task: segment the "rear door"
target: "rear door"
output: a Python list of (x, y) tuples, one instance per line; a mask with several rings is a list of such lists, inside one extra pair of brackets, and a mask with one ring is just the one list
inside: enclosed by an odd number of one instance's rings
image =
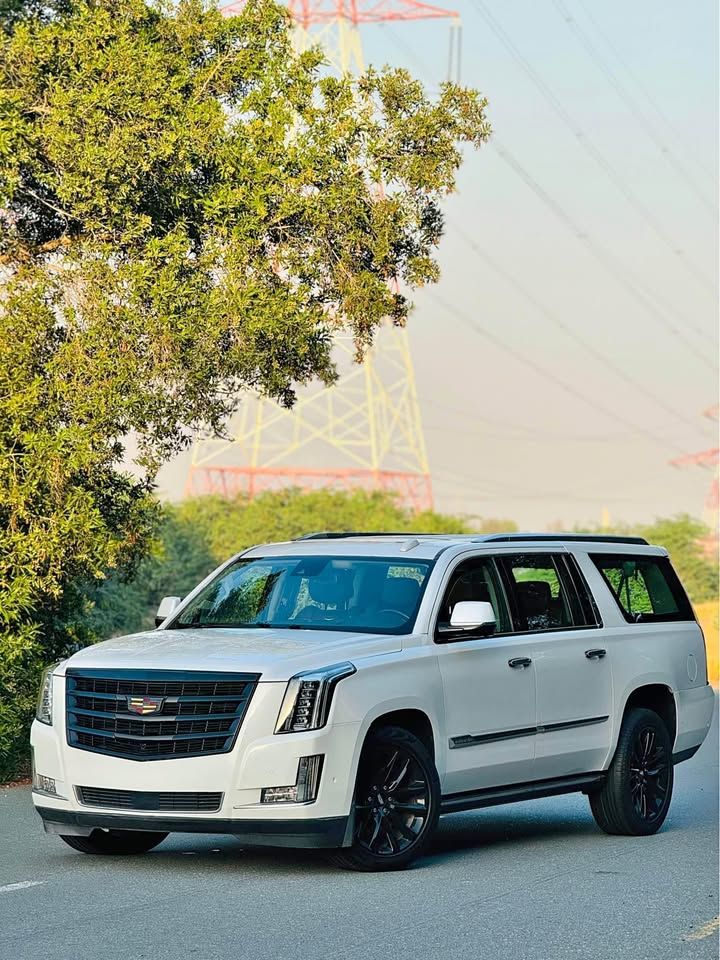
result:
[(536, 677), (537, 725), (534, 772), (535, 779), (541, 780), (600, 770), (610, 748), (612, 704), (612, 669), (610, 648), (603, 640), (598, 614), (588, 588), (574, 558), (564, 551), (542, 553), (509, 554), (499, 558), (516, 628), (532, 639), (531, 652)]
[[(435, 642), (444, 691), (447, 762), (442, 782), (443, 795), (532, 780), (536, 722), (535, 671), (532, 659), (533, 636), (513, 636), (504, 588), (494, 561), (485, 555), (462, 559), (450, 572), (444, 587), (440, 606), (436, 613)], [(453, 633), (448, 630), (450, 615), (456, 602), (467, 600), (487, 601), (493, 604), (497, 622), (496, 631), (489, 636)]]

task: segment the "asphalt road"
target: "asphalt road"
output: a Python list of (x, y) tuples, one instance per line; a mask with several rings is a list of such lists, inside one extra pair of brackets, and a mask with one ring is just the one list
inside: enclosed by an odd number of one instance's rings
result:
[(338, 957), (347, 960), (562, 960), (576, 958), (599, 960), (705, 960), (718, 957), (718, 710), (711, 735), (695, 758), (677, 768), (674, 801), (661, 834), (646, 839), (605, 837), (594, 825), (586, 799), (577, 794), (444, 817), (431, 855), (406, 872), (384, 875), (344, 874), (313, 854), (244, 849), (230, 837), (173, 836), (148, 855), (124, 859), (107, 859), (77, 854), (56, 838), (44, 835), (25, 787), (0, 790), (0, 960), (255, 960)]

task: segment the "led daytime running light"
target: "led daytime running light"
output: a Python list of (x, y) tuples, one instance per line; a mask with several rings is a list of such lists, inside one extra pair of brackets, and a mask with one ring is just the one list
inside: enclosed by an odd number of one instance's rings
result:
[(275, 733), (289, 733), (322, 728), (326, 724), (330, 709), (334, 688), (340, 680), (356, 672), (352, 663), (344, 662), (321, 669), (298, 674), (290, 679), (280, 710), (276, 724)]

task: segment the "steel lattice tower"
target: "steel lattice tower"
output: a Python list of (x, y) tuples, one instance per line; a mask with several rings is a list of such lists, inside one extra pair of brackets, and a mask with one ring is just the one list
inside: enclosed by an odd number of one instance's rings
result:
[[(674, 466), (682, 466), (693, 465), (714, 470), (714, 476), (707, 494), (705, 502), (706, 518), (713, 533), (713, 543), (717, 545), (718, 533), (718, 515), (720, 507), (720, 487), (718, 482), (717, 469), (720, 462), (720, 448), (716, 447), (695, 453), (685, 455), (671, 460), (670, 464)], [(718, 419), (720, 409), (717, 405), (704, 411), (704, 416), (714, 420)]]
[[(354, 345), (350, 337), (336, 339), (335, 356), (340, 379), (332, 388), (319, 385), (302, 390), (292, 411), (264, 398), (247, 394), (229, 426), (230, 439), (198, 438), (194, 445), (186, 492), (192, 493), (246, 494), (251, 497), (265, 490), (292, 486), (308, 489), (324, 487), (379, 489), (394, 492), (402, 503), (417, 511), (432, 508), (432, 490), (408, 336), (405, 329), (386, 325), (380, 332), (362, 364), (354, 363)], [(340, 73), (364, 70), (359, 23), (448, 18), (452, 19), (451, 50), (458, 44), (458, 16), (454, 12), (411, 0), (289, 0), (289, 7), (296, 22), (295, 45), (299, 51), (320, 42), (332, 67)], [(227, 16), (241, 12), (243, 2), (221, 6)]]

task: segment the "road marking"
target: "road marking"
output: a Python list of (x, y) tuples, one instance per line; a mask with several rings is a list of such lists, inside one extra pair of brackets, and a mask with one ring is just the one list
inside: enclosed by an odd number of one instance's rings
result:
[(0, 886), (0, 893), (10, 892), (16, 890), (29, 888), (45, 884), (48, 881), (23, 881)]
[(700, 927), (683, 936), (681, 940), (688, 941), (696, 941), (704, 939), (710, 936), (720, 928), (720, 917), (716, 917)]

